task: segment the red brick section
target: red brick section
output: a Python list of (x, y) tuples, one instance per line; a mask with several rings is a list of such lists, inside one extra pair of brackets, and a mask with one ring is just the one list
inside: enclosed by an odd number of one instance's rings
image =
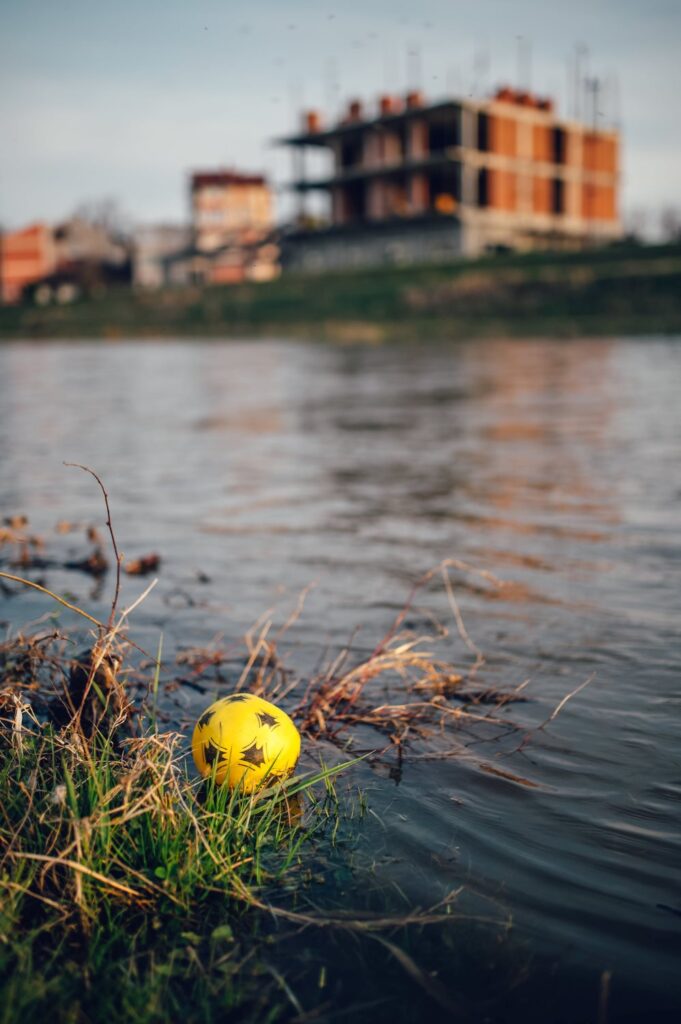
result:
[(615, 220), (617, 216), (615, 190), (613, 186), (584, 183), (581, 190), (581, 216), (588, 220)]
[(601, 135), (596, 133), (586, 132), (583, 138), (583, 167), (587, 170), (615, 173), (617, 169), (617, 142), (615, 138)]
[(534, 160), (542, 162), (553, 162), (552, 134), (551, 127), (546, 125), (533, 125), (533, 156)]
[(511, 117), (502, 117), (496, 114), (489, 117), (489, 131), (490, 151), (505, 156), (516, 156), (516, 120)]
[(0, 295), (3, 302), (9, 303), (18, 301), (24, 287), (52, 273), (55, 267), (55, 262), (51, 231), (46, 225), (39, 223), (16, 232), (5, 233), (0, 236)]
[(535, 213), (546, 214), (551, 213), (551, 202), (552, 198), (551, 187), (551, 179), (545, 176), (536, 176), (533, 180), (533, 209)]
[(489, 194), (490, 206), (499, 210), (512, 211), (516, 209), (516, 174), (512, 172), (498, 169), (489, 169)]

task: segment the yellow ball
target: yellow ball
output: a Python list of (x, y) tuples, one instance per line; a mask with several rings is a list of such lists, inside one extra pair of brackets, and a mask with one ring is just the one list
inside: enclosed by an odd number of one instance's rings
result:
[(268, 784), (287, 778), (293, 773), (300, 753), (300, 736), (291, 718), (275, 705), (252, 693), (236, 693), (215, 702), (203, 712), (194, 729), (192, 740), (192, 752), (197, 769), (203, 777), (210, 777), (214, 770), (216, 781), (234, 788), (240, 784), (246, 793), (255, 790), (264, 780)]

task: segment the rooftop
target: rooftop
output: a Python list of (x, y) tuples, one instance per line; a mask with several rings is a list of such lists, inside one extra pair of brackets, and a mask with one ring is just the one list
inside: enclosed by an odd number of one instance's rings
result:
[(381, 127), (397, 126), (401, 123), (427, 114), (448, 113), (462, 106), (483, 107), (490, 103), (505, 103), (528, 108), (548, 116), (553, 116), (554, 106), (552, 99), (504, 86), (498, 89), (494, 96), (476, 101), (465, 99), (449, 97), (428, 103), (420, 91), (411, 91), (404, 97), (393, 95), (380, 95), (376, 110), (372, 114), (358, 99), (350, 100), (343, 118), (328, 127), (323, 125), (320, 113), (312, 109), (304, 115), (304, 129), (299, 133), (280, 139), (280, 143), (291, 145), (328, 145), (329, 141), (341, 135), (347, 135), (370, 126)]
[(193, 172), (191, 176), (191, 185), (192, 191), (205, 187), (232, 185), (266, 185), (266, 177), (261, 174), (245, 174), (233, 170), (223, 169), (225, 170)]

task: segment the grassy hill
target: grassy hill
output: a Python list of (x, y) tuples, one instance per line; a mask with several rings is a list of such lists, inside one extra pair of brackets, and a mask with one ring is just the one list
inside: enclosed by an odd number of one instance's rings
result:
[(511, 254), (442, 265), (385, 268), (311, 276), (286, 275), (274, 282), (226, 287), (165, 289), (151, 293), (119, 289), (63, 307), (7, 307), (0, 309), (0, 338), (103, 338), (163, 336), (262, 336), (272, 334), (375, 342), (392, 336), (552, 335), (681, 333), (681, 244), (650, 247), (623, 245), (581, 253), (555, 253)]

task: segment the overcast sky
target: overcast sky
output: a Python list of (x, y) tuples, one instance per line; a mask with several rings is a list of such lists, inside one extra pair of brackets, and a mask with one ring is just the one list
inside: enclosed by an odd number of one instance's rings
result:
[(601, 117), (620, 115), (624, 133), (623, 209), (681, 206), (681, 0), (574, 0), (558, 3), (547, 0), (344, 0), (249, 0), (0, 0), (0, 225), (12, 228), (38, 218), (57, 219), (70, 213), (80, 202), (112, 197), (136, 222), (177, 221), (186, 218), (188, 170), (224, 166), (265, 171), (282, 184), (289, 172), (289, 154), (272, 146), (270, 140), (294, 127), (294, 113), (305, 105), (328, 109), (353, 95), (372, 101), (383, 90), (400, 91), (417, 82), (429, 97), (484, 91), (504, 82), (531, 84), (535, 90), (556, 96), (561, 113), (571, 113), (568, 66), (578, 44), (588, 45), (588, 71), (604, 80)]

